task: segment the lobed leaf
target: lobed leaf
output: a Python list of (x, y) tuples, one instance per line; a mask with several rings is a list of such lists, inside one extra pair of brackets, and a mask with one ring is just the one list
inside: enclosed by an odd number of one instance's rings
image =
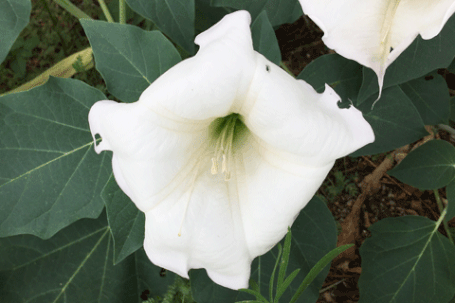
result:
[(358, 106), (358, 109), (362, 111), (365, 119), (369, 122), (373, 129), (375, 134), (375, 141), (351, 154), (351, 156), (370, 155), (389, 151), (402, 146), (413, 142), (423, 137), (429, 133), (424, 129), (424, 124), (418, 111), (406, 95), (398, 85), (384, 90), (380, 100), (371, 111), (371, 106), (376, 97), (373, 96), (367, 101)]
[(4, 0), (0, 2), (0, 37), (1, 35), (0, 44), (0, 64), (5, 59), (14, 42), (21, 32), (26, 26), (29, 23), (31, 10), (31, 0)]
[(97, 155), (93, 149), (93, 140), (89, 127), (87, 118), (90, 107), (97, 101), (106, 98), (100, 91), (78, 80), (54, 78), (51, 77), (46, 84), (24, 92), (6, 95), (0, 98), (0, 172), (0, 233), (0, 237), (22, 234), (31, 234), (44, 238), (49, 238), (61, 229), (81, 218), (97, 218), (104, 207), (100, 194), (111, 173), (110, 154)]
[(194, 44), (193, 42), (195, 34), (194, 30), (195, 14), (195, 0), (127, 0), (128, 5), (135, 11), (142, 16), (150, 20), (160, 28), (160, 30), (183, 48), (190, 54), (194, 54)]
[(251, 26), (253, 45), (254, 49), (265, 56), (269, 60), (277, 65), (279, 65), (281, 61), (281, 54), (276, 36), (272, 26), (269, 20), (265, 11), (262, 11), (256, 19)]
[(455, 179), (455, 148), (448, 142), (441, 140), (431, 140), (420, 146), (408, 154), (399, 165), (388, 172), (388, 174), (397, 178), (402, 182), (421, 189), (437, 189), (445, 186)]
[(107, 217), (110, 229), (114, 242), (114, 263), (116, 264), (122, 261), (122, 260), (142, 247), (144, 239), (145, 219), (144, 213), (140, 211), (130, 199), (118, 186), (112, 174), (102, 193), (103, 200), (106, 206)]
[(370, 226), (372, 237), (367, 239), (359, 250), (362, 260), (362, 273), (359, 280), (360, 298), (359, 303), (406, 302), (413, 303), (448, 302), (455, 294), (455, 248), (451, 242), (439, 233), (437, 223), (424, 217), (414, 216), (407, 216), (396, 218), (386, 218)]
[(278, 26), (285, 23), (294, 23), (303, 13), (298, 0), (257, 0), (253, 1), (235, 0), (212, 0), (212, 5), (218, 7), (229, 7), (240, 10), (246, 10), (250, 12), (253, 21), (257, 18), (261, 12), (266, 11), (272, 26)]
[(423, 77), (409, 81), (400, 85), (400, 87), (412, 102), (418, 111), (425, 125), (434, 125), (442, 123), (447, 124), (450, 114), (450, 98), (446, 82), (443, 77), (435, 73), (427, 77)]
[(156, 79), (167, 70), (176, 64), (181, 60), (180, 56), (171, 42), (166, 39), (159, 31), (154, 31), (148, 32), (132, 25), (116, 24), (99, 21), (85, 19), (81, 19), (80, 21), (92, 46), (97, 69), (101, 74), (106, 83), (109, 92), (124, 102), (133, 102), (137, 101), (144, 90)]
[(4, 302), (64, 302), (107, 303), (142, 302), (140, 296), (147, 290), (152, 296), (161, 295), (165, 292), (168, 285), (172, 284), (175, 276), (170, 272), (164, 277), (160, 277), (160, 269), (152, 264), (146, 256), (144, 251), (140, 250), (117, 265), (113, 265), (112, 243), (104, 212), (98, 219), (83, 219), (62, 230), (49, 240), (42, 240), (33, 236), (23, 235), (0, 239), (0, 282), (0, 296)]
[(343, 102), (350, 103), (352, 102), (348, 100), (356, 100), (358, 92), (362, 82), (362, 66), (356, 62), (345, 58), (337, 54), (326, 54), (309, 63), (298, 76), (297, 79), (301, 79), (312, 85), (315, 90), (319, 93), (322, 93), (325, 89), (325, 85), (326, 83), (334, 89), (341, 98)]

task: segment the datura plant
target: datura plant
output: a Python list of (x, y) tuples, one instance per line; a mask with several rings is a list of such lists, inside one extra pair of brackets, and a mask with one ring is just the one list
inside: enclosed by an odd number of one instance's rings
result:
[(397, 0), (374, 0), (370, 1), (356, 0), (335, 1), (327, 0), (299, 0), (303, 10), (324, 32), (323, 41), (327, 46), (346, 58), (354, 60), (372, 69), (378, 77), (379, 91), (381, 92), (387, 67), (406, 49), (419, 34), (426, 40), (434, 38), (441, 30), (455, 10), (455, 0), (434, 0), (430, 1), (424, 0), (403, 1)]
[(374, 133), (360, 111), (353, 107), (342, 109), (338, 106), (340, 98), (328, 84), (320, 95), (306, 82), (294, 78), (253, 49), (249, 25), (251, 20), (248, 11), (237, 11), (226, 16), (216, 24), (196, 37), (195, 42), (200, 48), (196, 55), (177, 64), (152, 83), (142, 94), (137, 102), (128, 104), (111, 101), (100, 101), (94, 104), (89, 113), (90, 128), (93, 136), (100, 135), (102, 140), (95, 148), (97, 153), (107, 150), (113, 151), (112, 165), (115, 178), (120, 187), (146, 216), (144, 248), (152, 263), (186, 277), (190, 268), (205, 268), (210, 278), (217, 283), (232, 289), (247, 288), (252, 259), (269, 251), (286, 233), (301, 209), (307, 204), (321, 184), (336, 160), (374, 141)]

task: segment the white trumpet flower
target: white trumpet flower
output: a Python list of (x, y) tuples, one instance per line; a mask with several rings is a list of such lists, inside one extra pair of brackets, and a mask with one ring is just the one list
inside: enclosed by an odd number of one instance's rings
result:
[(90, 110), (89, 119), (92, 135), (100, 134), (102, 140), (95, 148), (98, 153), (104, 150), (113, 150), (112, 166), (117, 183), (146, 216), (144, 248), (153, 263), (187, 278), (190, 268), (205, 268), (212, 280), (221, 285), (234, 289), (247, 288), (251, 264), (254, 258), (267, 252), (284, 236), (300, 211), (312, 197), (333, 165), (336, 158), (344, 156), (373, 141), (375, 137), (370, 126), (364, 119), (361, 112), (354, 108), (341, 109), (336, 105), (340, 98), (328, 85), (322, 95), (302, 80), (296, 80), (253, 49), (250, 28), (250, 15), (245, 11), (239, 11), (228, 15), (212, 27), (196, 37), (195, 42), (201, 47), (196, 55), (179, 63), (162, 75), (144, 91), (137, 102), (128, 104), (100, 100)]
[(423, 39), (431, 39), (438, 35), (447, 21), (455, 11), (455, 0), (339, 0), (335, 1), (329, 0), (299, 0), (303, 10), (324, 32), (323, 41), (327, 46), (346, 58), (354, 60), (361, 64), (370, 68), (375, 72), (378, 78), (380, 93), (383, 86), (384, 76), (387, 68), (412, 42), (420, 34)]

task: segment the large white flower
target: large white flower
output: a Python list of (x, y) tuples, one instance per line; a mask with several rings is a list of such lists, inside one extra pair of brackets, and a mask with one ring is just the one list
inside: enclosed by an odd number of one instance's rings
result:
[(251, 261), (257, 256), (265, 253), (281, 239), (300, 211), (312, 197), (337, 159), (375, 140), (373, 131), (356, 108), (338, 109), (338, 95), (327, 85), (324, 94), (317, 94), (312, 87), (303, 81), (296, 80), (253, 49), (249, 25), (251, 16), (245, 11), (239, 11), (228, 15), (211, 28), (197, 36), (195, 41), (200, 47), (197, 55), (178, 64), (166, 72), (144, 91), (137, 103), (125, 104), (108, 101), (98, 101), (91, 109), (89, 119), (92, 135), (100, 134), (102, 141), (95, 149), (98, 153), (104, 150), (113, 150), (113, 170), (117, 183), (146, 216), (144, 248), (153, 263), (186, 277), (190, 268), (204, 268), (216, 283), (235, 289), (248, 287)]
[(386, 69), (412, 42), (419, 33), (424, 40), (434, 38), (442, 29), (445, 23), (455, 11), (455, 0), (312, 0), (299, 0), (303, 10), (324, 32), (323, 40), (326, 45), (343, 56), (370, 68), (377, 74), (380, 90), (382, 90), (384, 76)]

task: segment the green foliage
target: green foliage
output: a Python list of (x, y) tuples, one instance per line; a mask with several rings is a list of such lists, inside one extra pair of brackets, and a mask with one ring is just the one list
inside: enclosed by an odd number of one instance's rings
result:
[[(291, 248), (291, 242), (292, 236), (291, 229), (289, 229), (284, 241), (284, 246), (283, 250), (281, 244), (278, 244), (278, 253), (274, 268), (270, 277), (269, 288), (269, 302), (261, 293), (258, 285), (254, 280), (250, 280), (251, 289), (240, 289), (242, 291), (255, 296), (257, 301), (253, 302), (274, 303), (278, 303), (281, 297), (297, 275), (301, 269), (295, 269), (289, 276), (285, 278), (286, 271), (289, 263)], [(306, 276), (290, 300), (289, 303), (295, 303), (305, 290), (318, 275), (334, 258), (347, 249), (354, 245), (350, 244), (335, 248), (318, 261)], [(275, 286), (276, 271), (279, 267), (277, 281)], [(244, 303), (251, 302), (251, 300), (247, 301), (237, 302), (239, 303)], [(276, 289), (276, 292), (274, 296), (274, 289)]]
[(24, 27), (28, 24), (30, 17), (31, 8), (31, 4), (30, 0), (5, 0), (0, 2), (0, 24), (1, 32), (0, 55), (0, 64), (4, 60), (14, 42)]
[(358, 187), (353, 181), (358, 178), (356, 173), (347, 177), (340, 171), (335, 171), (333, 174), (333, 181), (329, 176), (324, 183), (324, 190), (327, 195), (327, 200), (331, 202), (338, 196), (345, 192), (350, 196), (355, 197), (358, 193)]
[(167, 291), (162, 298), (150, 298), (142, 303), (197, 303), (193, 299), (191, 293), (191, 288), (190, 281), (182, 278), (177, 275), (173, 284), (169, 286)]
[(264, 55), (269, 60), (277, 65), (279, 65), (281, 61), (281, 55), (277, 39), (271, 24), (268, 18), (266, 11), (262, 11), (262, 12), (251, 25), (253, 44), (254, 49)]
[(435, 222), (423, 217), (415, 216), (407, 216), (396, 218), (386, 218), (371, 226), (372, 237), (367, 239), (361, 247), (360, 252), (362, 259), (362, 273), (359, 282), (361, 300), (358, 302), (374, 302), (378, 303), (387, 302), (411, 302), (415, 303), (442, 302), (448, 302), (455, 294), (455, 247), (449, 240), (438, 232), (439, 222)]
[(9, 160), (0, 162), (0, 198), (2, 209), (0, 213), (0, 237), (22, 234), (31, 234), (44, 238), (49, 238), (61, 229), (81, 218), (97, 218), (104, 207), (100, 194), (110, 175), (110, 157), (108, 153), (98, 156), (93, 149), (93, 140), (87, 119), (90, 107), (97, 101), (106, 98), (100, 91), (78, 80), (54, 78), (51, 77), (46, 84), (27, 91), (0, 97), (0, 158)]
[(445, 186), (455, 179), (455, 148), (448, 142), (440, 140), (431, 140), (415, 149), (397, 166), (389, 172), (390, 175), (396, 177), (401, 181), (408, 184), (421, 189), (437, 189)]
[(192, 55), (195, 49), (193, 41), (195, 34), (194, 28), (195, 14), (195, 4), (194, 0), (169, 0), (165, 1), (159, 0), (127, 0), (128, 5), (135, 11), (144, 17), (152, 21), (160, 30), (183, 48), (187, 52)]
[(160, 296), (164, 294), (168, 286), (173, 283), (175, 275), (169, 272), (164, 277), (160, 275), (161, 269), (150, 262), (142, 248), (115, 266), (113, 264), (112, 240), (104, 211), (98, 219), (83, 219), (61, 230), (54, 236), (48, 240), (42, 240), (36, 237), (28, 235), (20, 235), (0, 239), (0, 282), (0, 296), (3, 302), (62, 302), (67, 299), (73, 302), (114, 302), (125, 303), (143, 302), (139, 297), (146, 290), (153, 296)]
[[(138, 100), (140, 95), (151, 83), (168, 69), (180, 61), (181, 59), (178, 53), (172, 44), (158, 31), (147, 32), (135, 26), (122, 24), (111, 24), (106, 22), (81, 19), (81, 23), (91, 43), (93, 49), (97, 70), (102, 74), (108, 89), (115, 96), (125, 102), (134, 102)], [(115, 62), (114, 66), (111, 62)]]

